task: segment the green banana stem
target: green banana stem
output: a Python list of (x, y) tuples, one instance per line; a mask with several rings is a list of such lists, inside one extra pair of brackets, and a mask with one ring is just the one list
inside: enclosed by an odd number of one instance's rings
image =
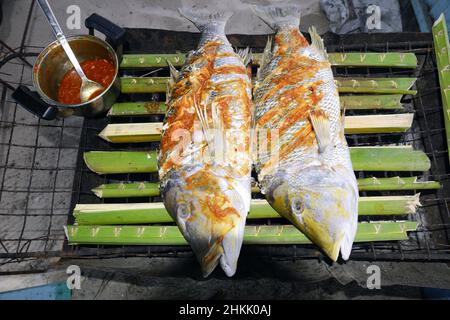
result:
[[(74, 210), (74, 215), (78, 224), (83, 225), (104, 225), (129, 224), (167, 223), (173, 221), (161, 202), (155, 203), (134, 203), (112, 204), (78, 204)], [(420, 204), (419, 199), (420, 193), (412, 196), (372, 197), (361, 197), (359, 201), (359, 216), (385, 216), (414, 214), (417, 208)], [(247, 218), (250, 219), (257, 219), (280, 218), (279, 214), (263, 199), (254, 199), (251, 203), (250, 211)]]
[[(64, 228), (69, 244), (116, 245), (187, 245), (186, 241), (176, 226), (87, 226), (70, 225)], [(280, 225), (278, 226), (246, 226), (244, 234), (244, 244), (267, 245), (311, 244), (304, 234), (300, 232), (294, 227), (290, 225)], [(355, 239), (355, 242), (392, 241), (404, 240), (408, 239), (407, 231), (408, 232), (417, 230), (417, 222), (409, 221), (395, 222), (359, 223)]]
[[(357, 78), (353, 79), (345, 78), (336, 78), (335, 80), (339, 93), (360, 93), (389, 94), (409, 94), (413, 95), (418, 92), (410, 89), (418, 78)], [(121, 80), (121, 89), (123, 93), (165, 93), (167, 88), (169, 77), (123, 77)]]
[[(450, 150), (450, 46), (446, 22), (444, 14), (442, 14), (434, 24), (432, 30), (434, 41), (435, 51), (439, 77), (443, 107), (444, 120), (448, 147)], [(449, 158), (449, 164), (450, 162), (450, 152), (448, 152)]]
[[(427, 171), (430, 167), (430, 161), (424, 152), (417, 150), (413, 150), (410, 146), (404, 147), (354, 147), (350, 148), (350, 153), (354, 171)], [(130, 151), (109, 152), (103, 151), (93, 151), (84, 153), (84, 159), (86, 164), (90, 170), (99, 174), (135, 173), (157, 172), (157, 151), (152, 151), (148, 152)]]
[[(386, 67), (409, 68), (417, 68), (417, 59), (414, 53), (409, 53), (394, 52), (386, 53), (377, 53), (373, 52), (369, 53), (363, 53), (356, 52), (352, 53), (328, 53), (328, 59), (333, 66), (362, 67)], [(186, 55), (182, 53), (177, 54), (127, 54), (123, 55), (123, 59), (120, 66), (122, 68), (146, 68), (167, 67), (168, 65), (167, 60), (175, 67), (180, 67), (185, 64)], [(254, 53), (252, 56), (252, 63), (255, 65), (259, 65), (262, 54)]]
[[(439, 189), (441, 186), (439, 182), (433, 181), (417, 181), (417, 177), (406, 177), (378, 178), (373, 177), (371, 178), (357, 179), (359, 191), (384, 191), (407, 190), (422, 190)], [(103, 184), (91, 190), (97, 196), (104, 199), (111, 198), (149, 197), (159, 196), (159, 183), (143, 182), (137, 182), (133, 183), (125, 182), (119, 183)], [(252, 187), (252, 193), (259, 193), (260, 189), (256, 185)]]
[[(357, 110), (380, 109), (403, 109), (401, 102), (402, 95), (347, 95), (345, 96), (340, 96), (341, 108), (347, 110)], [(161, 115), (165, 115), (167, 108), (164, 102), (151, 102), (136, 102), (114, 103), (107, 115), (110, 117), (138, 116)]]

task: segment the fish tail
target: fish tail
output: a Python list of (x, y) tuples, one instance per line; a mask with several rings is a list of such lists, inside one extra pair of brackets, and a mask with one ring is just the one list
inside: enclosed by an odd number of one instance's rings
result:
[(301, 10), (300, 6), (292, 4), (278, 4), (276, 5), (271, 5), (267, 6), (259, 5), (255, 5), (251, 6), (254, 13), (273, 29), (275, 31), (285, 26), (298, 27), (300, 23)]
[(214, 12), (214, 13), (201, 10), (196, 10), (185, 8), (178, 8), (181, 15), (190, 21), (202, 32), (206, 30), (211, 30), (215, 33), (221, 33), (225, 34), (225, 26), (230, 17), (233, 15), (233, 12), (229, 11)]

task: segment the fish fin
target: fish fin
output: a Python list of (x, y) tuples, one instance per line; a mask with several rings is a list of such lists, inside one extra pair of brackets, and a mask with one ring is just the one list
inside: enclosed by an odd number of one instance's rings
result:
[(218, 241), (214, 243), (203, 257), (201, 261), (202, 273), (205, 278), (209, 276), (219, 263), (227, 276), (232, 277), (235, 273), (237, 268), (237, 264), (243, 240), (245, 223), (245, 219), (242, 219), (242, 223), (231, 230), (225, 235), (222, 241)]
[(315, 27), (311, 26), (309, 29), (309, 33), (311, 37), (311, 43), (310, 47), (323, 57), (324, 60), (328, 60), (328, 56), (325, 48), (323, 40), (318, 33)]
[(225, 131), (224, 127), (223, 118), (220, 113), (221, 111), (218, 104), (212, 101), (211, 106), (211, 110), (212, 120), (214, 132), (214, 137), (210, 139), (214, 139), (214, 151), (215, 161), (220, 163), (221, 162), (226, 162), (226, 153), (224, 152), (226, 141)]
[(267, 75), (267, 69), (269, 62), (272, 57), (272, 42), (273, 40), (271, 36), (269, 36), (263, 53), (262, 55), (260, 64), (257, 73), (257, 79), (258, 81), (262, 81)]
[(275, 31), (285, 26), (298, 27), (300, 23), (301, 10), (300, 6), (292, 4), (279, 4), (275, 5), (270, 5), (266, 6), (258, 5), (252, 5), (251, 7), (254, 13), (266, 23), (270, 27)]
[(345, 110), (346, 112), (345, 106), (341, 111), (340, 117), (341, 123), (340, 132), (340, 136), (341, 142), (346, 143), (345, 132)]
[(166, 91), (166, 103), (168, 103), (170, 101), (171, 97), (171, 93), (174, 86), (177, 81), (178, 81), (179, 77), (179, 71), (171, 64), (169, 60), (166, 60), (170, 70), (170, 79), (169, 79)]
[(204, 256), (200, 262), (203, 276), (205, 278), (209, 276), (219, 263), (224, 251), (221, 243), (219, 242), (215, 242)]
[(319, 148), (319, 152), (322, 153), (331, 145), (331, 140), (330, 125), (328, 117), (321, 109), (317, 109), (310, 112), (310, 119), (315, 133)]
[(170, 76), (171, 80), (175, 83), (177, 81), (178, 81), (180, 73), (179, 72), (173, 65), (169, 60), (166, 60), (167, 63), (169, 67), (170, 72)]
[(244, 64), (244, 66), (246, 66), (251, 62), (252, 58), (252, 53), (250, 47), (248, 47), (244, 49), (239, 49), (237, 52), (238, 55), (242, 60)]
[(190, 21), (202, 32), (209, 28), (216, 28), (224, 32), (225, 26), (230, 17), (234, 14), (230, 11), (217, 12), (213, 13), (202, 10), (196, 10), (185, 8), (178, 8), (180, 14)]
[(198, 117), (204, 135), (208, 144), (210, 143), (208, 136), (209, 131), (209, 127), (206, 116), (198, 103), (197, 104), (195, 93), (193, 96), (193, 102), (194, 108)]

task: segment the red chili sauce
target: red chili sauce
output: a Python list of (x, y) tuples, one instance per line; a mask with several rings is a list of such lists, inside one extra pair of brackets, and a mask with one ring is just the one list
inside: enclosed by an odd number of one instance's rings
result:
[[(86, 60), (80, 64), (87, 78), (100, 84), (106, 89), (110, 85), (114, 78), (116, 71), (114, 65), (105, 59), (93, 59), (91, 60)], [(81, 103), (80, 95), (81, 85), (81, 79), (73, 67), (64, 76), (60, 84), (58, 92), (58, 101), (65, 104), (77, 104)], [(101, 94), (103, 92), (98, 90), (89, 98), (92, 99)]]

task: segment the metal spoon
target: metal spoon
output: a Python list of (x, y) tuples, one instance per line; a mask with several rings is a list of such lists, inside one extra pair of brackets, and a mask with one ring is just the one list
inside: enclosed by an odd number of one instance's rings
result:
[(66, 38), (63, 33), (61, 28), (47, 0), (37, 0), (47, 19), (57, 39), (60, 43), (79, 76), (80, 76), (82, 83), (80, 93), (81, 102), (85, 102), (89, 101), (94, 94), (104, 90), (103, 86), (96, 82), (88, 79), (82, 69)]

